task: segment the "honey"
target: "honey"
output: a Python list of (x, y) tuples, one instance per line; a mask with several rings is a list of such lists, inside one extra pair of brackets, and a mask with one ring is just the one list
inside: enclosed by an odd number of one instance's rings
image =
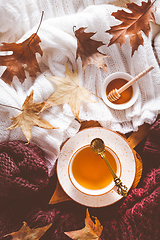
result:
[[(107, 186), (113, 181), (113, 177), (107, 165), (104, 160), (104, 159), (101, 158), (101, 156), (95, 153), (91, 150), (90, 146), (86, 146), (82, 148), (72, 157), (74, 158), (72, 166), (72, 172), (75, 179), (80, 185), (88, 189), (95, 190), (101, 189)], [(117, 171), (117, 167), (115, 159), (113, 155), (107, 150), (105, 150), (106, 156), (111, 166), (115, 172)]]
[[(123, 85), (127, 83), (127, 80), (121, 78), (117, 78), (117, 79), (112, 80), (108, 85), (106, 89), (106, 94), (108, 95), (110, 91), (111, 91), (116, 88), (117, 89), (118, 89), (123, 86)], [(133, 89), (131, 85), (130, 87), (121, 93), (121, 97), (118, 100), (114, 101), (114, 104), (122, 104), (128, 102), (131, 98), (133, 94)]]

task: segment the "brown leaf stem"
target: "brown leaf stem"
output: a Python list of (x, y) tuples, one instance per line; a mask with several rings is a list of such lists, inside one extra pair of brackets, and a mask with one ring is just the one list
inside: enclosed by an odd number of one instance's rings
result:
[[(34, 33), (32, 37), (28, 43), (26, 47), (26, 48), (29, 47), (30, 44), (37, 34), (41, 25), (43, 19), (44, 11), (42, 11), (41, 19), (38, 27), (36, 33)], [(17, 60), (18, 61), (23, 55), (24, 54), (26, 49), (22, 52), (22, 53)]]
[(9, 107), (20, 111), (24, 111), (23, 110), (16, 107), (3, 104), (0, 103), (0, 106)]
[(75, 34), (75, 30), (76, 26), (74, 24), (73, 29), (74, 34)]

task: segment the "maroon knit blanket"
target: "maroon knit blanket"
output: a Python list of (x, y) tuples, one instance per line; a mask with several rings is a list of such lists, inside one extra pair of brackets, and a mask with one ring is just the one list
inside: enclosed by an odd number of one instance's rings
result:
[[(65, 232), (80, 229), (84, 227), (84, 222), (86, 211), (86, 207), (72, 201), (65, 202), (54, 205), (49, 205), (48, 203), (54, 191), (56, 184), (56, 175), (49, 179), (47, 175), (47, 169), (43, 157), (43, 152), (36, 146), (32, 144), (27, 145), (18, 141), (0, 143), (0, 240), (5, 239), (11, 239), (10, 236), (3, 238), (4, 235), (20, 229), (23, 221), (26, 221), (30, 228), (41, 227), (52, 223), (52, 227), (47, 231), (41, 239), (52, 240), (66, 240), (70, 238), (63, 233)], [(151, 128), (147, 139), (139, 145), (136, 149), (143, 159), (143, 173), (142, 178), (137, 188), (133, 189), (126, 198), (110, 206), (101, 208), (89, 208), (89, 212), (91, 216), (96, 216), (100, 221), (104, 228), (101, 236), (102, 240), (133, 240), (137, 239), (142, 240), (160, 240), (160, 120), (157, 120)]]

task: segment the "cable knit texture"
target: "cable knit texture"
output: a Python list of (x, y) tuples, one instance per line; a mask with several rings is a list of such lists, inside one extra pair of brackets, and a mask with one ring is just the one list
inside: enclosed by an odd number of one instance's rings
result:
[[(0, 182), (0, 186), (3, 186), (0, 196), (0, 240), (4, 235), (17, 230), (22, 226), (22, 222), (26, 221), (31, 228), (44, 226), (48, 224), (52, 223), (52, 227), (48, 230), (42, 238), (44, 240), (67, 240), (68, 238), (63, 232), (80, 229), (84, 227), (84, 223), (86, 207), (72, 201), (64, 202), (59, 204), (53, 205), (48, 204), (56, 185), (56, 177), (52, 176), (47, 186), (46, 169), (42, 160), (39, 156), (42, 156), (42, 152), (33, 145), (27, 146), (18, 142), (7, 143), (2, 144), (1, 149), (4, 149), (2, 156), (7, 156), (5, 160), (8, 162), (8, 159), (15, 159), (15, 161), (12, 160), (8, 168), (8, 163), (2, 164)], [(141, 143), (139, 147), (139, 152), (143, 157), (143, 175), (138, 187), (130, 191), (129, 196), (110, 206), (101, 208), (89, 208), (90, 215), (98, 218), (103, 226), (103, 231), (101, 237), (102, 240), (133, 240), (137, 239), (141, 240), (160, 239), (160, 165), (159, 161), (160, 155), (160, 147), (159, 143), (160, 135), (160, 120), (158, 120), (153, 125), (146, 141)], [(23, 173), (27, 173), (30, 168), (31, 175), (18, 173), (19, 177), (15, 184), (13, 174), (18, 169), (23, 169)], [(28, 185), (28, 175), (32, 180)], [(23, 182), (19, 179), (23, 176)], [(28, 195), (29, 191), (34, 194)], [(159, 152), (156, 151), (159, 146)], [(3, 172), (4, 166), (7, 166)], [(25, 153), (26, 149), (29, 153)]]
[(19, 198), (23, 198), (32, 193), (39, 191), (43, 187), (47, 186), (49, 180), (48, 177), (48, 171), (46, 165), (44, 161), (44, 155), (41, 149), (36, 146), (32, 144), (26, 145), (22, 142), (18, 141), (12, 142), (4, 142), (0, 144), (0, 195), (4, 197)]
[[(121, 48), (118, 43), (108, 47), (107, 46), (112, 36), (106, 32), (111, 26), (119, 24), (119, 20), (115, 19), (111, 14), (121, 9), (126, 7), (126, 3), (132, 1), (126, 0), (115, 1), (113, 0), (73, 0), (27, 0), (23, 1), (15, 0), (0, 1), (0, 42), (22, 42), (36, 31), (41, 17), (42, 11), (44, 11), (44, 17), (38, 33), (41, 40), (40, 45), (44, 54), (41, 58), (37, 53), (37, 59), (41, 70), (41, 74), (37, 74), (37, 78), (33, 81), (26, 72), (27, 77), (22, 85), (15, 76), (12, 87), (0, 80), (0, 103), (19, 108), (21, 108), (26, 97), (34, 89), (33, 101), (38, 102), (45, 101), (55, 91), (55, 87), (51, 83), (44, 75), (48, 75), (65, 76), (65, 70), (66, 62), (68, 62), (70, 70), (74, 71), (78, 69), (80, 84), (94, 94), (90, 96), (97, 103), (90, 103), (82, 102), (79, 115), (80, 120), (92, 120), (99, 121), (102, 126), (123, 133), (137, 130), (139, 126), (145, 122), (152, 123), (154, 122), (160, 110), (160, 86), (159, 81), (160, 71), (156, 56), (152, 47), (152, 31), (147, 38), (143, 33), (144, 45), (139, 47), (131, 58), (131, 48), (129, 38)], [(56, 160), (59, 154), (60, 147), (63, 141), (76, 134), (79, 129), (80, 125), (75, 119), (69, 105), (64, 103), (64, 105), (54, 106), (42, 112), (41, 116), (58, 129), (50, 130), (32, 127), (32, 135), (31, 142), (43, 149), (49, 174), (51, 176), (54, 172)], [(107, 76), (114, 72), (120, 71), (129, 73), (134, 77), (150, 65), (154, 65), (154, 69), (138, 82), (140, 91), (138, 99), (132, 107), (123, 111), (116, 111), (108, 107), (98, 98), (94, 95), (101, 97), (101, 86)], [(80, 58), (76, 59), (77, 42), (73, 30), (74, 25), (77, 29), (81, 27), (87, 27), (86, 32), (96, 32), (92, 38), (105, 44), (97, 50), (111, 57), (103, 58), (108, 67), (108, 74), (101, 69), (97, 69), (94, 65), (89, 65), (84, 72)], [(12, 108), (0, 107), (0, 141), (26, 140), (20, 128), (15, 129), (11, 131), (3, 131), (13, 123), (10, 118), (18, 114), (18, 110)], [(156, 21), (159, 25), (159, 1), (155, 1), (155, 5), (158, 10), (154, 13)], [(0, 65), (0, 76), (4, 71), (5, 67)], [(134, 0), (134, 2), (140, 5), (141, 0)], [(158, 40), (155, 44), (157, 50), (159, 44)]]

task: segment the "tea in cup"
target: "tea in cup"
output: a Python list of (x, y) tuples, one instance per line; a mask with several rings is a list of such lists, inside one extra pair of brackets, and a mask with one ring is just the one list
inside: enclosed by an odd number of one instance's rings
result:
[[(113, 177), (107, 165), (100, 155), (98, 155), (91, 150), (90, 145), (86, 145), (78, 149), (71, 157), (68, 168), (69, 176), (71, 182), (74, 186), (77, 189), (85, 194), (92, 195), (99, 195), (104, 194), (110, 191), (114, 188), (115, 185)], [(121, 167), (120, 162), (118, 157), (114, 151), (108, 147), (105, 147), (105, 153), (108, 160), (111, 166), (118, 177), (120, 177), (121, 171)]]

